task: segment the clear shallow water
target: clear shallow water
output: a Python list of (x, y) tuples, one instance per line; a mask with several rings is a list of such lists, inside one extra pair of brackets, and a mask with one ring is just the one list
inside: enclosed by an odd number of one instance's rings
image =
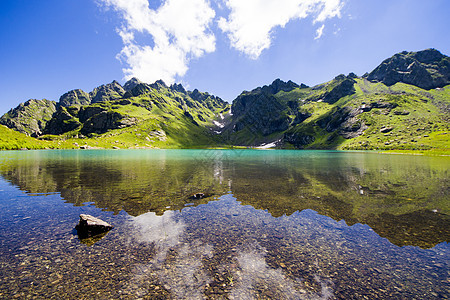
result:
[[(253, 299), (262, 298), (285, 299), (437, 299), (450, 297), (449, 264), (449, 175), (450, 159), (354, 152), (225, 150), (163, 150), (85, 151), (22, 151), (0, 152), (0, 298), (57, 298), (134, 299), (138, 298), (185, 299), (207, 298)], [(80, 241), (74, 231), (80, 213), (92, 214), (112, 224), (116, 227), (99, 240)], [(202, 192), (208, 197), (196, 200), (192, 195)]]

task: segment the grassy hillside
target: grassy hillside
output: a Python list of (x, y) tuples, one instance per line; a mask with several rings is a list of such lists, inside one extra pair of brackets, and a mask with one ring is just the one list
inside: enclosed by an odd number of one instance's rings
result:
[(215, 131), (217, 126), (214, 122), (221, 119), (220, 115), (226, 114), (229, 109), (226, 103), (212, 103), (213, 99), (206, 94), (203, 102), (194, 100), (185, 94), (160, 85), (158, 89), (150, 89), (137, 96), (113, 101), (106, 101), (84, 106), (63, 107), (57, 112), (62, 116), (56, 119), (55, 124), (50, 124), (50, 133), (53, 127), (57, 129), (67, 126), (70, 130), (60, 134), (47, 134), (39, 138), (67, 143), (76, 147), (111, 148), (190, 148), (216, 146), (224, 143), (221, 138)]
[[(423, 89), (413, 85), (400, 82), (389, 84), (369, 80), (351, 73), (347, 76), (340, 75), (328, 82), (312, 87), (276, 80), (270, 85), (243, 92), (231, 105), (212, 95), (197, 91), (187, 91), (180, 85), (166, 86), (161, 80), (149, 85), (134, 78), (122, 86), (116, 82), (95, 89), (102, 96), (94, 102), (88, 94), (76, 89), (63, 95), (58, 103), (46, 100), (30, 100), (7, 113), (0, 119), (0, 123), (28, 135), (16, 135), (10, 130), (0, 138), (0, 149), (85, 148), (198, 148), (221, 147), (258, 147), (268, 145), (286, 149), (323, 149), (422, 152), (449, 155), (450, 143), (448, 136), (450, 120), (450, 85), (429, 89)], [(44, 119), (39, 119), (43, 112), (47, 113)], [(39, 139), (30, 138), (31, 133)], [(86, 102), (79, 100), (84, 95)]]
[(381, 100), (392, 105), (391, 109), (381, 108), (362, 113), (358, 118), (370, 127), (362, 135), (350, 140), (346, 140), (339, 148), (346, 149), (423, 150), (433, 149), (437, 150), (450, 149), (450, 144), (448, 136), (449, 126), (450, 86), (428, 91), (402, 83), (398, 83), (388, 88), (382, 84), (372, 84), (363, 79), (358, 80), (356, 98), (350, 104), (354, 106), (361, 105), (365, 102)]
[[(447, 151), (450, 147), (449, 139), (447, 134), (449, 130), (450, 86), (431, 90), (427, 90), (401, 83), (388, 87), (381, 83), (372, 83), (363, 78), (355, 78), (354, 91), (351, 95), (345, 95), (335, 102), (331, 103), (324, 100), (327, 94), (335, 88), (339, 79), (311, 88), (298, 88), (288, 92), (281, 91), (274, 95), (278, 102), (283, 103), (287, 114), (291, 114), (291, 124), (289, 129), (273, 138), (283, 138), (285, 143), (279, 146), (287, 148), (357, 150), (422, 150)], [(295, 124), (296, 115), (307, 116), (301, 123)], [(289, 108), (294, 103), (299, 104), (296, 112), (289, 112)], [(295, 144), (290, 142), (289, 136), (293, 136), (301, 143)]]
[(0, 125), (0, 150), (9, 150), (32, 149), (39, 149), (54, 148), (58, 148), (57, 144), (52, 142), (44, 141), (39, 140), (28, 136), (22, 133), (13, 130), (6, 127), (7, 126)]

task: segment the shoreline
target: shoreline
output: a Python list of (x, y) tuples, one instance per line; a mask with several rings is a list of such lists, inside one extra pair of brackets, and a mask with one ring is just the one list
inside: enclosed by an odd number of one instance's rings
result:
[(450, 149), (410, 150), (377, 150), (355, 149), (350, 150), (334, 149), (299, 149), (277, 148), (264, 148), (244, 146), (229, 146), (207, 147), (170, 147), (166, 148), (154, 147), (130, 147), (126, 148), (114, 147), (97, 147), (89, 146), (85, 147), (81, 147), (65, 148), (66, 147), (56, 148), (28, 148), (24, 147), (19, 149), (0, 149), (0, 151), (22, 151), (45, 150), (284, 150), (293, 151), (291, 150), (300, 151), (327, 151), (352, 152), (361, 152), (394, 155), (404, 155), (427, 156), (435, 156), (446, 157), (450, 156)]

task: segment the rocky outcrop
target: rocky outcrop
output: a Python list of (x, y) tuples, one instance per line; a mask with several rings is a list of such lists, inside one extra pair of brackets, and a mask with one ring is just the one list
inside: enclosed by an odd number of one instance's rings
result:
[(188, 94), (191, 98), (197, 101), (203, 102), (202, 101), (206, 100), (209, 95), (208, 93), (202, 93), (197, 89), (192, 90), (194, 91), (189, 91)]
[(78, 114), (78, 119), (79, 117), (80, 122), (84, 123), (85, 122), (92, 117), (97, 114), (108, 111), (106, 110), (108, 109), (98, 106), (87, 106), (81, 108)]
[(158, 80), (156, 81), (152, 84), (150, 84), (150, 87), (157, 90), (165, 89), (169, 88), (168, 87), (163, 80)]
[(82, 239), (91, 237), (110, 231), (114, 227), (106, 222), (98, 218), (85, 214), (80, 214), (80, 219), (78, 223), (75, 228), (77, 231), (78, 236)]
[(185, 111), (184, 113), (184, 117), (185, 115), (194, 125), (199, 126), (199, 125), (195, 120), (193, 116), (187, 111)]
[(59, 102), (60, 105), (66, 107), (76, 105), (81, 106), (85, 105), (89, 105), (91, 102), (91, 98), (89, 94), (80, 89), (76, 89), (66, 93), (60, 97)]
[[(122, 87), (117, 81), (97, 87), (89, 94), (79, 89), (72, 90), (61, 96), (58, 103), (46, 100), (30, 100), (11, 110), (0, 119), (0, 123), (15, 130), (37, 137), (44, 134), (59, 135), (74, 131), (72, 136), (77, 136), (78, 132), (84, 135), (89, 135), (93, 133), (101, 134), (107, 131), (136, 125), (140, 116), (144, 119), (148, 116), (141, 111), (136, 115), (136, 110), (132, 107), (126, 109), (134, 117), (130, 117), (120, 106), (126, 106), (142, 107), (150, 111), (156, 108), (162, 110), (156, 114), (167, 113), (175, 117), (180, 112), (173, 110), (177, 108), (186, 111), (191, 111), (186, 116), (194, 124), (199, 126), (198, 120), (205, 123), (210, 122), (210, 118), (219, 112), (228, 109), (228, 103), (213, 95), (195, 90), (191, 93), (186, 91), (181, 84), (175, 84), (169, 87), (161, 80), (151, 84), (142, 83), (137, 78), (132, 78)], [(189, 93), (195, 98), (190, 98)]]
[(140, 80), (135, 77), (133, 77), (125, 83), (123, 87), (125, 91), (129, 91), (135, 88), (137, 85), (143, 83)]
[(259, 87), (251, 91), (253, 93), (258, 93), (260, 92), (268, 94), (272, 94), (274, 95), (281, 91), (288, 92), (293, 90), (293, 89), (301, 87), (302, 88), (307, 88), (307, 86), (303, 84), (300, 86), (290, 80), (287, 82), (285, 82), (280, 79), (276, 79), (269, 85), (264, 85), (263, 87)]
[(114, 81), (108, 84), (104, 85), (102, 85), (96, 88), (90, 93), (89, 94), (91, 98), (91, 103), (96, 103), (106, 101), (110, 101), (120, 99), (122, 98), (126, 91), (124, 89), (118, 82), (114, 80)]
[(147, 94), (151, 92), (151, 86), (145, 83), (139, 83), (132, 88), (128, 89), (126, 93), (123, 96), (123, 98), (137, 97), (138, 96)]
[(421, 88), (427, 89), (431, 89), (444, 86), (450, 83), (450, 58), (442, 54), (437, 50), (432, 49), (429, 49), (417, 52), (401, 52), (385, 60), (376, 68), (368, 74), (367, 79), (371, 81), (378, 81), (390, 86), (398, 82), (414, 85)]
[(138, 119), (128, 117), (121, 114), (117, 112), (112, 111), (102, 111), (94, 115), (84, 122), (84, 124), (80, 132), (85, 135), (92, 133), (96, 133), (99, 134), (107, 132), (109, 130), (118, 129), (131, 126), (136, 125)]
[(323, 101), (332, 104), (336, 102), (343, 97), (354, 94), (355, 92), (354, 83), (355, 85), (355, 80), (351, 78), (343, 76), (345, 77), (341, 78), (343, 77), (336, 77), (340, 82), (330, 91), (326, 93), (323, 97)]
[(248, 128), (253, 134), (261, 134), (265, 136), (269, 135), (275, 132), (287, 130), (291, 121), (285, 111), (286, 107), (272, 95), (259, 90), (248, 93), (243, 93), (233, 102), (232, 107), (234, 123), (234, 132), (236, 132)]
[(0, 124), (4, 125), (10, 128), (34, 137), (41, 136), (46, 125), (52, 118), (57, 109), (57, 104), (56, 102), (44, 99), (42, 100), (31, 99), (23, 103), (19, 104), (16, 108), (12, 109), (0, 118)]
[(356, 117), (362, 112), (358, 107), (353, 109), (349, 107), (345, 107), (339, 108), (337, 107), (331, 111), (322, 118), (315, 123), (328, 132), (336, 132), (340, 135), (347, 139), (356, 137), (362, 134), (368, 127), (360, 120)]
[(283, 141), (292, 144), (295, 148), (299, 149), (303, 149), (306, 145), (313, 143), (315, 140), (314, 136), (306, 134), (299, 132), (286, 132), (283, 137)]
[(275, 79), (271, 84), (267, 86), (264, 86), (260, 89), (265, 93), (276, 94), (281, 91), (288, 92), (293, 90), (294, 89), (299, 87), (299, 85), (295, 83), (290, 80), (287, 82), (285, 82), (280, 79)]
[(78, 128), (82, 125), (75, 117), (78, 111), (76, 108), (72, 109), (68, 109), (64, 107), (60, 107), (57, 112), (53, 115), (52, 119), (49, 121), (44, 130), (44, 134), (50, 134), (57, 135), (65, 133), (74, 130)]
[(187, 92), (183, 86), (181, 85), (183, 84), (172, 84), (170, 87), (171, 90), (179, 92), (183, 94), (187, 94)]
[[(224, 108), (226, 107), (228, 103), (223, 100), (219, 97), (212, 95), (206, 92), (201, 92), (197, 89), (192, 90), (194, 91), (189, 91), (188, 90), (187, 95), (192, 99), (196, 101), (189, 101), (189, 99), (185, 99), (187, 105), (191, 107), (193, 103), (198, 102), (204, 105), (210, 109), (220, 108)], [(189, 102), (191, 102), (190, 106)]]

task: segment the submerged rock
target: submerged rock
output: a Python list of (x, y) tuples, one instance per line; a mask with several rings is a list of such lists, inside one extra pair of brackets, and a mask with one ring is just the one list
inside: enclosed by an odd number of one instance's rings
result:
[(113, 228), (113, 226), (106, 222), (90, 215), (84, 214), (80, 214), (80, 219), (79, 224), (74, 228), (77, 230), (78, 236), (82, 239), (92, 237), (107, 232)]
[(200, 199), (207, 198), (212, 196), (212, 194), (208, 193), (204, 193), (198, 192), (200, 193), (196, 193), (190, 196), (192, 197), (189, 198), (194, 199)]

